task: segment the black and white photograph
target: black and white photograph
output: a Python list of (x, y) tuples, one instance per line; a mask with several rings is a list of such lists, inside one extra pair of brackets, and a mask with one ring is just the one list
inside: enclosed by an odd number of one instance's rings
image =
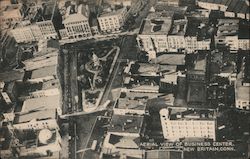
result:
[(0, 159), (250, 159), (250, 0), (0, 0)]

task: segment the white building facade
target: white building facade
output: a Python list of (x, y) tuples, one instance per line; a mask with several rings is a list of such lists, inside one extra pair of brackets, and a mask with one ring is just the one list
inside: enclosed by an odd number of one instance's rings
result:
[[(164, 138), (171, 141), (177, 141), (182, 138), (203, 138), (216, 140), (216, 121), (214, 118), (208, 119), (202, 119), (196, 116), (197, 117), (188, 116), (184, 117), (180, 114), (179, 114), (173, 119), (171, 119), (170, 114), (171, 113), (169, 109), (162, 109), (160, 112), (160, 116), (162, 127)], [(185, 109), (181, 111), (186, 111), (187, 108), (183, 108), (181, 109)]]

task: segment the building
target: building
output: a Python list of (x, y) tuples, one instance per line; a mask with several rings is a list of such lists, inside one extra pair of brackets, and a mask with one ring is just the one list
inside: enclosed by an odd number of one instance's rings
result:
[(107, 134), (104, 140), (103, 145), (102, 152), (105, 154), (111, 154), (116, 153), (123, 154), (127, 156), (134, 157), (142, 158), (143, 152), (143, 151), (139, 149), (140, 145), (140, 139), (144, 134), (144, 117), (142, 116), (119, 115), (118, 115), (113, 115)]
[(124, 25), (127, 18), (127, 7), (125, 7), (118, 9), (114, 9), (108, 8), (104, 10), (99, 14), (97, 18), (99, 25), (101, 31), (104, 32), (112, 32), (119, 31), (123, 26)]
[(212, 34), (210, 30), (209, 23), (208, 25), (209, 20), (208, 18), (204, 18), (202, 19), (198, 18), (194, 18), (190, 17), (189, 19), (188, 17), (188, 22), (186, 31), (185, 36), (186, 51), (189, 53), (191, 53), (198, 50), (210, 50), (210, 47)]
[(50, 156), (56, 158), (58, 158), (59, 152), (61, 149), (61, 137), (58, 131), (59, 130), (51, 129), (46, 129), (32, 130), (32, 129), (21, 131), (14, 129), (10, 128), (12, 127), (6, 128), (7, 127), (3, 128), (4, 132), (4, 135), (0, 142), (3, 147), (1, 147), (1, 157), (8, 158), (12, 158), (16, 157), (20, 158), (24, 157), (28, 158), (41, 157), (45, 157)]
[(18, 4), (8, 4), (3, 6), (3, 9), (0, 9), (0, 18), (1, 28), (3, 29), (7, 29), (11, 27), (17, 23), (19, 23), (22, 19), (24, 15), (23, 9), (24, 9), (22, 5)]
[(190, 139), (188, 138), (197, 139), (211, 139), (216, 140), (216, 115), (214, 111), (205, 109), (207, 110), (196, 109), (181, 107), (169, 107), (169, 108), (160, 110), (160, 116), (164, 138), (170, 141), (177, 141), (183, 139)]
[(214, 0), (216, 1), (208, 0), (198, 0), (197, 3), (198, 6), (202, 8), (204, 8), (210, 10), (218, 10), (224, 12), (224, 15), (227, 17), (235, 17), (244, 19), (248, 19), (250, 18), (249, 13), (249, 0), (240, 0), (242, 1), (234, 0)]
[(147, 101), (150, 97), (151, 94), (149, 93), (139, 93), (129, 92), (125, 89), (126, 90), (122, 90), (119, 97), (116, 102), (116, 103), (113, 109), (115, 115), (143, 115), (148, 114), (147, 108), (146, 107)]
[(153, 13), (149, 13), (149, 14), (145, 20), (144, 19), (140, 27), (139, 33), (137, 37), (137, 43), (139, 47), (142, 51), (146, 51), (148, 54), (149, 60), (152, 59), (156, 58), (158, 52), (166, 52), (168, 49), (168, 34), (171, 28), (172, 22), (173, 12), (155, 12)]
[(88, 6), (89, 5), (84, 5), (82, 4), (78, 6), (74, 5), (72, 5), (68, 7), (66, 13), (65, 18), (63, 21), (63, 22), (65, 29), (61, 30), (60, 31), (61, 38), (64, 39), (81, 40), (86, 39), (92, 37), (91, 26), (90, 28), (89, 21), (89, 16), (90, 12)]
[(250, 31), (249, 33), (250, 27), (250, 23), (248, 22), (240, 21), (239, 28), (238, 43), (238, 45), (239, 49), (244, 50), (250, 50)]
[(159, 93), (159, 85), (160, 73), (160, 69), (159, 65), (155, 64), (150, 64), (140, 63), (130, 62), (126, 68), (124, 70), (125, 75), (124, 76), (124, 85), (128, 90), (132, 92), (149, 93)]
[(209, 67), (208, 62), (208, 57), (206, 53), (207, 52), (203, 53), (199, 53), (197, 56), (197, 58), (194, 63), (194, 67), (188, 70), (187, 74), (186, 76), (188, 85), (187, 96), (187, 101), (188, 105), (193, 106), (191, 107), (197, 106), (199, 107), (205, 104), (206, 102), (206, 95), (207, 93), (206, 88), (206, 84), (209, 76), (207, 71)]
[(26, 10), (25, 16), (24, 16), (22, 21), (21, 22), (16, 24), (11, 31), (11, 32), (17, 43), (25, 43), (29, 42), (38, 41), (42, 39), (58, 38), (58, 36), (57, 32), (60, 28), (62, 24), (61, 23), (61, 16), (58, 10), (56, 1), (50, 1), (45, 4), (47, 5), (41, 5), (43, 4), (33, 6), (30, 4)]
[(185, 43), (185, 39), (184, 35), (186, 34), (187, 24), (187, 19), (178, 19), (173, 21), (172, 26), (168, 35), (168, 46), (169, 46), (168, 50), (171, 52), (178, 52), (184, 50), (185, 50), (186, 45)]
[(250, 85), (249, 64), (249, 57), (244, 57), (246, 58), (243, 58), (242, 66), (240, 72), (238, 73), (236, 82), (235, 87), (235, 105), (237, 109), (248, 110), (250, 110), (250, 95), (249, 97), (250, 91)]
[(218, 22), (218, 29), (215, 37), (215, 41), (216, 45), (225, 45), (229, 47), (232, 52), (234, 51), (234, 52), (238, 50), (239, 48), (238, 44), (239, 44), (238, 40), (239, 30), (239, 20), (237, 19), (219, 19)]
[(160, 0), (157, 2), (161, 4), (162, 3), (167, 5), (170, 6), (178, 7), (180, 5), (180, 1), (182, 0)]

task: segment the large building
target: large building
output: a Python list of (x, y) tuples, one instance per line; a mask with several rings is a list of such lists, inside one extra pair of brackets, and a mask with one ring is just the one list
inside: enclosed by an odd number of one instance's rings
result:
[(58, 10), (56, 1), (51, 1), (47, 3), (45, 4), (47, 5), (38, 4), (34, 7), (35, 6), (30, 5), (26, 11), (27, 13), (24, 14), (27, 15), (23, 17), (23, 21), (20, 22), (15, 25), (11, 31), (11, 32), (17, 43), (25, 43), (29, 42), (38, 41), (42, 39), (58, 38), (58, 34), (57, 31), (61, 26), (61, 20), (60, 22), (61, 17)]
[(244, 110), (250, 110), (250, 95), (249, 97), (250, 91), (250, 85), (249, 62), (249, 58), (245, 57), (243, 60), (241, 69), (238, 75), (237, 74), (237, 78), (235, 86), (235, 104), (236, 108)]
[(171, 28), (172, 23), (172, 19), (173, 13), (167, 12), (156, 12), (154, 13), (150, 13), (146, 19), (142, 22), (139, 33), (137, 37), (137, 42), (140, 49), (147, 52), (148, 54), (149, 59), (153, 59), (156, 58), (156, 53), (159, 52), (164, 52), (168, 50), (168, 34)]
[(187, 97), (187, 102), (189, 106), (194, 107), (198, 107), (203, 106), (206, 102), (207, 91), (206, 90), (206, 84), (208, 80), (208, 71), (207, 71), (209, 67), (208, 62), (208, 57), (206, 53), (207, 52), (203, 53), (198, 53), (197, 58), (194, 63), (194, 67), (189, 69), (186, 76), (188, 84)]
[(140, 49), (148, 53), (149, 60), (157, 58), (157, 53), (164, 52), (183, 52), (191, 53), (197, 50), (210, 50), (211, 36), (208, 31), (210, 28), (208, 24), (208, 19), (202, 20), (194, 18), (185, 18), (182, 14), (177, 16), (176, 11), (161, 11), (155, 12), (149, 14), (147, 18), (142, 22), (141, 27), (139, 33), (137, 37), (137, 42)]
[(239, 25), (239, 20), (237, 19), (219, 19), (218, 22), (218, 29), (215, 38), (215, 43), (218, 45), (226, 45), (231, 48), (229, 49), (232, 51), (237, 51), (239, 48), (238, 43)]
[(177, 141), (181, 139), (190, 139), (188, 138), (197, 139), (211, 139), (215, 140), (216, 138), (216, 119), (215, 112), (212, 110), (207, 110), (193, 109), (182, 107), (169, 107), (169, 108), (160, 110), (160, 116), (164, 138), (170, 141)]
[(61, 149), (61, 137), (58, 130), (54, 129), (45, 129), (31, 130), (33, 129), (26, 130), (22, 130), (12, 129), (11, 127), (7, 128), (6, 127), (1, 129), (0, 134), (1, 138), (0, 142), (1, 148), (1, 157), (6, 158), (26, 158), (43, 157), (47, 157), (49, 156), (55, 158), (59, 158), (59, 152)]
[(99, 14), (97, 19), (99, 24), (100, 30), (103, 32), (110, 32), (119, 31), (123, 26), (124, 25), (127, 18), (127, 7), (122, 7), (124, 8), (116, 9), (108, 8), (104, 10)]
[(142, 153), (143, 151), (139, 149), (141, 137), (144, 135), (145, 127), (144, 117), (142, 116), (121, 115), (113, 115), (109, 126), (108, 131), (103, 143), (103, 147), (102, 152), (105, 154), (110, 154), (117, 153), (124, 154), (127, 156), (135, 156), (138, 158), (142, 158)]
[(23, 9), (25, 9), (21, 6), (23, 5), (17, 4), (10, 4), (6, 5), (3, 9), (0, 9), (0, 17), (1, 29), (6, 29), (12, 26), (16, 23), (19, 23), (22, 19), (24, 15)]
[(78, 6), (74, 5), (72, 5), (68, 7), (66, 13), (65, 18), (63, 21), (63, 23), (65, 27), (65, 29), (60, 30), (60, 35), (62, 39), (63, 39), (82, 40), (87, 38), (92, 37), (91, 28), (89, 24), (89, 14), (90, 12), (88, 6), (82, 4)]
[(218, 10), (224, 12), (224, 15), (227, 17), (236, 17), (244, 19), (248, 19), (250, 18), (249, 11), (249, 0), (198, 0), (197, 3), (197, 4), (199, 7), (204, 8), (210, 10)]

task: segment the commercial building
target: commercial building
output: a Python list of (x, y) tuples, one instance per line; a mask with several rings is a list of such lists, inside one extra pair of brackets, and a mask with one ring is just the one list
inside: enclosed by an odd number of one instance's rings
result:
[(210, 10), (218, 10), (224, 12), (224, 15), (227, 17), (236, 17), (244, 19), (248, 19), (250, 18), (249, 13), (249, 1), (247, 0), (240, 0), (242, 1), (236, 0), (214, 0), (216, 1), (210, 0), (198, 0), (197, 3), (198, 6), (202, 8), (204, 8)]
[(109, 8), (105, 9), (99, 14), (97, 18), (99, 25), (101, 31), (104, 32), (112, 32), (119, 31), (123, 26), (127, 18), (127, 12), (128, 14), (127, 7), (122, 7), (124, 8), (117, 9)]
[(250, 110), (250, 95), (249, 97), (250, 91), (250, 85), (249, 64), (249, 57), (244, 57), (242, 61), (242, 66), (240, 71), (238, 75), (237, 74), (237, 78), (235, 86), (235, 105), (237, 109), (248, 110)]
[(4, 8), (0, 9), (0, 17), (1, 29), (7, 29), (11, 27), (17, 23), (19, 23), (22, 19), (24, 15), (23, 9), (24, 9), (22, 5), (18, 4), (8, 4), (4, 6), (2, 7)]
[(66, 11), (65, 18), (63, 21), (65, 28), (66, 29), (60, 30), (60, 35), (62, 39), (68, 39), (77, 40), (81, 40), (86, 39), (92, 36), (90, 24), (89, 26), (89, 16), (90, 12), (88, 6), (89, 5), (84, 5), (82, 4), (78, 6), (76, 5), (72, 5), (68, 7)]
[(58, 38), (58, 36), (57, 32), (61, 26), (61, 16), (58, 10), (56, 1), (50, 1), (45, 4), (47, 5), (41, 5), (36, 4), (35, 6), (32, 6), (32, 4), (28, 5), (28, 9), (26, 9), (26, 12), (22, 22), (16, 24), (11, 31), (11, 32), (17, 43), (25, 43), (29, 42), (38, 41), (42, 39)]
[(160, 73), (160, 69), (159, 65), (155, 64), (147, 64), (141, 63), (129, 62), (127, 67), (124, 70), (125, 75), (124, 76), (124, 85), (128, 90), (132, 92), (149, 93), (158, 93), (159, 91), (159, 85)]
[(147, 107), (146, 109), (147, 100), (150, 98), (151, 94), (152, 93), (138, 93), (130, 92), (125, 89), (121, 91), (120, 95), (115, 104), (113, 110), (115, 115), (143, 115), (148, 114)]
[(167, 5), (170, 6), (178, 7), (180, 4), (181, 0), (159, 0), (158, 3), (162, 4), (162, 3)]
[(52, 129), (45, 129), (33, 130), (31, 129), (18, 131), (20, 130), (13, 129), (10, 127), (9, 129), (5, 128), (1, 129), (1, 141), (0, 141), (2, 148), (1, 146), (1, 151), (0, 153), (2, 158), (12, 158), (16, 157), (20, 158), (24, 157), (28, 158), (41, 157), (46, 157), (50, 156), (56, 158), (60, 157), (59, 156), (59, 152), (61, 149), (61, 138), (59, 133), (58, 130)]
[(191, 53), (197, 50), (209, 50), (210, 48), (212, 33), (208, 31), (210, 30), (209, 23), (208, 25), (209, 20), (208, 18), (204, 18), (200, 19), (201, 18), (195, 18), (189, 17), (188, 20), (187, 29), (185, 35), (186, 52)]
[(137, 42), (140, 49), (147, 52), (148, 54), (149, 59), (153, 59), (157, 57), (156, 53), (159, 52), (166, 52), (168, 49), (168, 34), (171, 28), (172, 22), (173, 12), (157, 12), (153, 13), (150, 13), (147, 17), (142, 23), (137, 38)]
[(142, 158), (143, 151), (139, 149), (140, 145), (140, 137), (144, 135), (144, 117), (142, 116), (119, 115), (118, 115), (113, 115), (108, 131), (103, 143), (103, 147), (102, 152), (105, 154), (112, 154), (116, 152), (119, 152), (120, 154), (124, 154), (127, 156), (131, 156), (135, 157)]
[(191, 53), (197, 50), (209, 50), (210, 48), (212, 33), (208, 32), (210, 28), (208, 24), (208, 19), (188, 18), (184, 17), (182, 12), (168, 11), (163, 10), (163, 11), (156, 12), (150, 13), (146, 19), (142, 22), (141, 27), (139, 33), (137, 37), (137, 42), (139, 47), (142, 51), (146, 51), (150, 60), (157, 58), (157, 53), (168, 52), (184, 52)]
[(187, 139), (191, 138), (196, 139), (211, 139), (216, 140), (216, 115), (214, 111), (215, 110), (207, 110), (193, 109), (182, 107), (169, 107), (169, 108), (160, 110), (160, 116), (164, 138), (170, 141), (177, 141), (181, 139)]
[(229, 46), (231, 51), (237, 51), (239, 48), (238, 43), (239, 25), (239, 20), (237, 19), (219, 19), (218, 22), (218, 29), (215, 38), (215, 43), (218, 45), (224, 45)]
[(208, 62), (208, 56), (206, 52), (202, 52), (204, 53), (198, 53), (197, 58), (194, 63), (194, 67), (188, 70), (188, 71), (186, 76), (188, 85), (187, 98), (187, 104), (193, 107), (199, 107), (205, 104), (206, 102), (206, 85), (209, 75), (207, 71), (209, 67)]

